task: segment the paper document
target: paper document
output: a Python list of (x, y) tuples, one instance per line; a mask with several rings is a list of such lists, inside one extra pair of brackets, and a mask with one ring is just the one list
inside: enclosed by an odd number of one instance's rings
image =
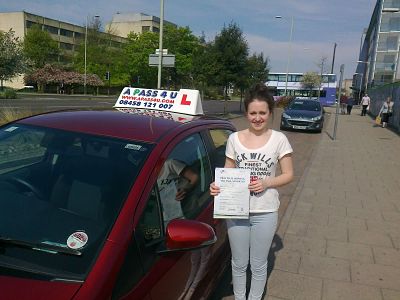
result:
[(221, 188), (219, 195), (214, 197), (214, 218), (249, 218), (249, 204), (250, 192), (247, 185), (250, 183), (250, 169), (230, 168), (215, 168), (215, 185)]

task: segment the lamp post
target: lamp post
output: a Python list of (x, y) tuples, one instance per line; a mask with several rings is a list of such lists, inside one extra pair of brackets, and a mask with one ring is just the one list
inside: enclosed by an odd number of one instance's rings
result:
[[(289, 39), (288, 46), (288, 55), (286, 69), (285, 88), (285, 96), (287, 96), (288, 77), (289, 73), (289, 68), (291, 56), (291, 49), (292, 39), (294, 27), (294, 18), (292, 15), (291, 19), (291, 23)], [(284, 18), (281, 16), (275, 16), (275, 18), (280, 19)]]
[[(365, 90), (367, 90), (368, 84), (368, 80), (367, 82), (368, 77), (369, 61), (364, 61), (358, 60), (357, 63), (361, 64), (365, 64), (366, 66), (365, 71), (364, 69), (363, 73), (356, 73), (354, 74), (358, 74), (362, 75), (360, 85), (360, 95), (361, 93), (361, 88), (365, 86)], [(365, 82), (365, 84), (361, 84), (363, 83), (364, 80)], [(364, 76), (365, 73), (365, 78)]]
[(162, 69), (163, 49), (163, 31), (164, 11), (164, 0), (160, 0), (160, 23), (159, 42), (159, 52), (158, 71), (158, 75), (157, 88), (160, 89), (161, 87), (161, 79)]
[(364, 74), (362, 73), (355, 73), (355, 75), (359, 75), (360, 76), (359, 91), (358, 103), (362, 102), (361, 101), (361, 96), (362, 82)]
[[(87, 92), (87, 44), (88, 26), (88, 16), (86, 16), (85, 34), (84, 47), (84, 93), (86, 96)], [(97, 15), (93, 17), (96, 18), (100, 17)]]

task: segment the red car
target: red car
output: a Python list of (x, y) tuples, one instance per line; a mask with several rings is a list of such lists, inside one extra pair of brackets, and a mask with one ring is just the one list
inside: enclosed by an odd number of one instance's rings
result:
[[(0, 127), (0, 283), (1, 299), (164, 299), (196, 299), (209, 296), (230, 257), (225, 225), (223, 221), (213, 219), (213, 200), (209, 193), (209, 185), (213, 180), (214, 168), (224, 164), (224, 153), (227, 136), (236, 129), (228, 121), (200, 116), (192, 116), (161, 111), (142, 110), (147, 106), (165, 106), (160, 92), (157, 96), (118, 100), (122, 107), (118, 109), (70, 111), (47, 113), (19, 120)], [(173, 110), (179, 111), (178, 105), (194, 105), (193, 114), (202, 110), (195, 101), (179, 94), (167, 104), (173, 104)]]

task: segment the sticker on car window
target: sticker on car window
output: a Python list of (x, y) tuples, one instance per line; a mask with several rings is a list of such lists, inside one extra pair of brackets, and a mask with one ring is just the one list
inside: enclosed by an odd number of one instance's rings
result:
[(81, 231), (78, 231), (73, 233), (68, 237), (67, 242), (67, 246), (72, 249), (80, 249), (84, 247), (87, 244), (88, 240), (88, 236), (85, 232)]
[(19, 128), (20, 127), (13, 126), (11, 127), (10, 127), (4, 130), (4, 131), (9, 132), (11, 132)]
[(141, 145), (131, 144), (127, 144), (125, 147), (126, 149), (135, 150), (139, 151), (142, 147)]

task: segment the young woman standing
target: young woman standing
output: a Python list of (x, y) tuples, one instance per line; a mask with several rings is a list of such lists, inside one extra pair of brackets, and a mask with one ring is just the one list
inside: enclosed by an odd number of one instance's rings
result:
[[(246, 300), (246, 272), (249, 262), (252, 274), (251, 285), (248, 299), (254, 300), (261, 299), (264, 291), (267, 277), (267, 260), (270, 247), (277, 227), (278, 219), (279, 195), (276, 188), (289, 183), (293, 178), (293, 170), (291, 154), (293, 150), (285, 135), (268, 127), (268, 121), (273, 114), (274, 100), (263, 83), (254, 86), (249, 92), (244, 101), (246, 115), (249, 125), (247, 129), (231, 134), (227, 142), (225, 168), (245, 168), (251, 170), (251, 181), (248, 187), (250, 191), (250, 215), (248, 219), (227, 219), (228, 234), (232, 255), (232, 275), (235, 300)], [(210, 193), (214, 196), (219, 194), (220, 190), (213, 182), (210, 187)], [(276, 177), (275, 173), (279, 162), (281, 174)]]

